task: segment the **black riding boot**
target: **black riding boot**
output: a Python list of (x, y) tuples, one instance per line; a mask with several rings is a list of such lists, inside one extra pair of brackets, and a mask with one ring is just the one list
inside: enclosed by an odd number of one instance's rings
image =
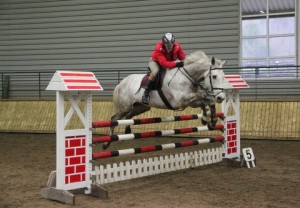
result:
[(149, 105), (150, 99), (149, 93), (151, 90), (155, 82), (151, 80), (148, 80), (147, 85), (146, 85), (144, 93), (142, 97), (142, 103), (146, 105)]

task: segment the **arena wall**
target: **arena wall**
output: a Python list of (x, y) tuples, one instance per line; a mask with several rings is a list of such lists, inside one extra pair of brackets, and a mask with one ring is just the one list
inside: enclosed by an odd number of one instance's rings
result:
[[(300, 140), (300, 116), (300, 101), (242, 101), (240, 105), (241, 129), (241, 138), (266, 139), (273, 139), (296, 140)], [(54, 100), (4, 100), (0, 100), (0, 132), (38, 133), (55, 133), (56, 123), (56, 106)], [(149, 131), (180, 128), (188, 126), (199, 126), (202, 124), (197, 119), (191, 121), (187, 121), (164, 123), (151, 124), (146, 127), (137, 125), (132, 128), (134, 132)], [(93, 120), (109, 120), (112, 114), (113, 110), (111, 101), (93, 101)], [(171, 116), (186, 114), (193, 114), (200, 113), (198, 109), (189, 108), (183, 111), (173, 111), (154, 109), (136, 118)], [(74, 118), (72, 122), (66, 127), (69, 129), (82, 127), (78, 118)], [(191, 133), (190, 136), (207, 136), (216, 134), (219, 132), (202, 132), (198, 133)], [(115, 133), (123, 133), (125, 127), (117, 127)], [(109, 133), (101, 129), (97, 129), (94, 133), (103, 134)], [(66, 108), (70, 107), (67, 103)]]

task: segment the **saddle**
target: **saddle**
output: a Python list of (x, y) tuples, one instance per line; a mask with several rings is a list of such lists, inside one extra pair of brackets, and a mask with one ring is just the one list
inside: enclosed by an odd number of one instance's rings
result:
[[(166, 73), (166, 69), (162, 68), (160, 68), (159, 73), (158, 71), (157, 77), (155, 81), (155, 83), (151, 90), (156, 90), (161, 89), (164, 78)], [(139, 87), (144, 88), (145, 88), (147, 84), (149, 77), (149, 76), (151, 72), (150, 68), (148, 66), (148, 70), (147, 73), (143, 78), (141, 82), (141, 86)]]
[[(165, 77), (166, 71), (166, 69), (162, 68), (160, 68), (159, 73), (158, 71), (157, 77), (155, 81), (155, 83), (151, 90), (157, 90), (160, 97), (164, 103), (169, 109), (174, 110), (175, 110), (171, 105), (167, 99), (166, 98), (161, 88)], [(143, 78), (141, 82), (140, 88), (145, 88), (147, 84), (149, 76), (151, 71), (149, 67), (148, 66), (148, 71), (146, 75)]]

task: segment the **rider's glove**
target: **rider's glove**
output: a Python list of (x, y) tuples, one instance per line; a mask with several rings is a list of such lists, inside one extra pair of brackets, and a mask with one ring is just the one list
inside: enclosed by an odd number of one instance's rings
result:
[(184, 62), (182, 61), (176, 63), (176, 67), (183, 67), (184, 66)]

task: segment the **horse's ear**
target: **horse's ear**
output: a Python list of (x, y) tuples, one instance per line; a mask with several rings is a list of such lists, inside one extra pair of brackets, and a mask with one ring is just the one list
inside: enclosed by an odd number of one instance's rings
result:
[(212, 57), (211, 64), (214, 65), (215, 65), (215, 59), (216, 58)]
[(224, 66), (227, 62), (227, 60), (224, 60), (221, 65)]

